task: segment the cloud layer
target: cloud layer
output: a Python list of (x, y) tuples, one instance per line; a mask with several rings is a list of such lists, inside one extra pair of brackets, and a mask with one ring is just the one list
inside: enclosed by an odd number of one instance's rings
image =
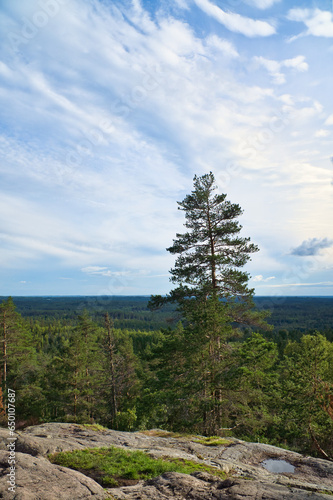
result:
[[(284, 277), (292, 272), (302, 251), (322, 258), (322, 267), (306, 277), (306, 282), (322, 283), (331, 280), (323, 277), (333, 263), (328, 244), (333, 238), (330, 216), (332, 209), (332, 115), (331, 82), (317, 54), (330, 55), (331, 45), (325, 46), (332, 20), (325, 10), (296, 8), (287, 1), (255, 0), (228, 3), (228, 8), (210, 0), (182, 1), (157, 4), (143, 1), (119, 2), (64, 0), (17, 2), (5, 0), (0, 9), (0, 28), (3, 38), (0, 59), (2, 125), (0, 129), (0, 187), (1, 293), (63, 293), (94, 294), (118, 292), (138, 294), (165, 293), (169, 291), (168, 271), (174, 260), (165, 250), (184, 223), (176, 203), (192, 190), (192, 177), (213, 170), (220, 190), (245, 210), (242, 220), (244, 234), (260, 245), (261, 251), (248, 266), (255, 286), (262, 292), (290, 282)], [(305, 34), (315, 35), (310, 44), (303, 44)], [(298, 39), (301, 22), (307, 29)]]

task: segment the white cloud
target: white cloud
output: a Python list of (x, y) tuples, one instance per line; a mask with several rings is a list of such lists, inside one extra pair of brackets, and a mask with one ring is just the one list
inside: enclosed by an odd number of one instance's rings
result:
[(300, 55), (290, 59), (287, 59), (281, 62), (282, 66), (289, 67), (296, 69), (296, 70), (301, 72), (308, 71), (309, 67), (307, 63), (305, 61), (305, 56), (301, 55)]
[(299, 72), (303, 72), (308, 70), (308, 65), (305, 61), (305, 56), (301, 55), (299, 56), (281, 61), (267, 59), (261, 56), (255, 56), (254, 61), (258, 64), (266, 68), (276, 84), (284, 84), (286, 81), (286, 77), (281, 71), (282, 68), (293, 68)]
[(32, 264), (39, 259), (50, 257), (58, 259), (68, 265), (78, 265), (92, 259), (106, 258), (107, 253), (104, 248), (90, 243), (89, 236), (80, 231), (79, 226), (72, 220), (68, 220), (65, 214), (58, 207), (58, 216), (44, 206), (42, 211), (39, 205), (14, 196), (10, 196), (2, 192), (0, 199), (0, 224), (1, 228), (0, 237), (2, 243), (1, 248), (1, 261), (9, 267), (16, 266), (20, 268)]
[(282, 0), (245, 0), (245, 1), (247, 4), (260, 9), (266, 9), (271, 7), (275, 4), (280, 2)]
[(325, 124), (326, 125), (333, 125), (333, 114), (332, 114), (326, 119)]
[(175, 0), (176, 4), (182, 9), (189, 10), (189, 6), (187, 2), (187, 0)]
[(93, 266), (89, 266), (82, 268), (81, 271), (88, 274), (98, 274), (107, 270), (107, 267)]
[(131, 274), (130, 271), (112, 271), (106, 267), (93, 266), (89, 266), (81, 269), (81, 271), (89, 275), (99, 276), (110, 277), (115, 277), (115, 278), (128, 276)]
[(322, 282), (317, 282), (297, 283), (284, 283), (271, 285), (267, 285), (267, 287), (275, 288), (279, 288), (306, 287), (333, 287), (333, 281), (320, 281)]
[(278, 99), (286, 105), (290, 107), (294, 106), (295, 104), (295, 98), (289, 94), (282, 94)]
[(4, 62), (0, 61), (0, 74), (5, 78), (12, 78), (13, 75), (11, 70), (9, 68)]
[(299, 22), (304, 21), (311, 16), (311, 10), (306, 8), (293, 8), (295, 9), (290, 9), (286, 17), (290, 20), (297, 21)]
[(214, 49), (215, 49), (222, 52), (223, 54), (228, 55), (232, 57), (239, 57), (239, 54), (235, 47), (232, 43), (227, 40), (222, 39), (219, 37), (215, 35), (209, 35), (206, 39), (206, 44), (209, 48)]
[[(308, 120), (315, 117), (319, 117), (322, 113), (323, 109), (323, 105), (319, 101), (315, 100), (311, 102), (307, 99), (306, 100), (300, 99), (298, 100), (296, 99), (293, 104), (286, 104), (282, 106), (282, 111), (284, 116), (287, 117), (289, 122), (293, 120), (301, 124), (301, 120)], [(297, 129), (292, 132), (298, 134)]]
[(292, 21), (303, 22), (307, 28), (306, 35), (311, 35), (319, 37), (326, 37), (328, 38), (333, 37), (333, 13), (329, 11), (325, 11), (318, 9), (307, 9), (298, 8), (292, 9), (288, 12), (287, 18)]
[(276, 276), (272, 276), (265, 278), (263, 276), (263, 275), (257, 275), (252, 278), (252, 281), (257, 282), (266, 282), (270, 281), (277, 278), (274, 277)]
[(204, 11), (208, 15), (214, 18), (229, 30), (238, 33), (240, 33), (246, 36), (251, 37), (263, 36), (264, 37), (272, 35), (276, 32), (275, 27), (265, 21), (255, 20), (240, 15), (236, 13), (226, 12), (208, 0), (194, 0), (198, 7)]
[(320, 129), (315, 132), (315, 137), (321, 138), (328, 137), (330, 135), (330, 131), (325, 129)]

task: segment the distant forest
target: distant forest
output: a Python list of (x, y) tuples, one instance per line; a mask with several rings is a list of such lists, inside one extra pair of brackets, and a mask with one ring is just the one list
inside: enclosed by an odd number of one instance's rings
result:
[[(174, 328), (180, 318), (175, 306), (168, 304), (162, 310), (150, 311), (147, 306), (150, 297), (144, 296), (64, 296), (58, 297), (51, 296), (47, 297), (13, 297), (18, 312), (25, 318), (38, 319), (46, 324), (51, 323), (55, 320), (62, 320), (68, 322), (75, 322), (83, 310), (87, 310), (94, 321), (104, 321), (104, 316), (107, 311), (114, 322), (114, 328), (151, 331), (169, 327)], [(276, 336), (280, 332), (285, 335), (294, 332), (293, 336), (296, 337), (303, 333), (319, 330), (331, 341), (333, 341), (333, 297), (267, 297), (254, 297), (254, 302), (258, 310), (268, 310), (271, 314), (266, 321), (274, 327), (272, 335)], [(7, 297), (0, 297), (1, 302)]]

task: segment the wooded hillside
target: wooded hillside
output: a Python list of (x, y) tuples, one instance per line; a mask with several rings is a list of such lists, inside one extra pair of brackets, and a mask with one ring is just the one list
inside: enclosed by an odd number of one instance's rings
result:
[[(147, 319), (147, 329), (116, 328), (117, 316), (122, 312), (124, 321), (132, 314), (131, 322), (143, 315), (165, 325), (166, 318), (174, 316), (172, 311), (150, 313), (146, 308), (147, 298), (103, 299), (104, 310), (78, 311), (78, 304), (82, 304), (82, 298), (64, 298), (25, 298), (5, 299), (0, 307), (1, 339), (6, 350), (1, 351), (2, 403), (2, 418), (5, 423), (7, 388), (15, 390), (17, 397), (17, 424), (52, 421), (95, 422), (118, 429), (129, 430), (159, 427), (170, 430), (202, 433), (204, 424), (192, 386), (190, 352), (188, 360), (184, 359), (180, 345), (184, 340), (181, 323), (153, 331)], [(333, 347), (332, 342), (332, 329), (328, 328), (333, 299), (288, 299), (284, 301), (287, 318), (303, 316), (306, 331), (291, 329), (263, 333), (245, 332), (243, 338), (231, 340), (224, 361), (223, 381), (222, 420), (220, 434), (282, 445), (305, 452), (317, 453), (316, 441), (328, 454), (333, 455), (332, 424)], [(322, 332), (313, 332), (312, 325), (318, 318), (308, 313), (319, 311), (327, 325)], [(110, 338), (105, 319), (106, 311), (111, 319)], [(20, 305), (23, 314), (16, 312), (16, 302)], [(277, 309), (282, 319), (283, 304)], [(117, 305), (114, 312), (111, 304)], [(114, 394), (116, 406), (112, 404)], [(304, 315), (301, 307), (304, 303)]]

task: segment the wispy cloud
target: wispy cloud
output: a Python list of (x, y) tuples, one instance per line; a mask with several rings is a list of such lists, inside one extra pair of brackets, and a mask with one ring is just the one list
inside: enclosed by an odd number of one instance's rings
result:
[(266, 285), (267, 288), (283, 288), (287, 289), (300, 287), (298, 288), (329, 288), (333, 287), (333, 281), (322, 281), (320, 282), (316, 282), (296, 283), (286, 283), (270, 285)]
[(276, 278), (274, 277), (276, 276), (271, 276), (266, 278), (265, 279), (263, 275), (257, 275), (252, 278), (252, 281), (257, 282), (268, 282)]
[(216, 52), (217, 51), (219, 51), (223, 53), (232, 57), (239, 57), (239, 54), (234, 45), (229, 41), (221, 38), (215, 35), (209, 35), (206, 40), (206, 45), (211, 49)]
[(245, 0), (246, 3), (254, 7), (261, 9), (266, 9), (271, 7), (275, 4), (280, 2), (282, 0)]
[(100, 274), (106, 271), (107, 269), (106, 267), (94, 266), (88, 266), (83, 268), (82, 267), (81, 271), (88, 274)]
[(326, 119), (325, 124), (326, 125), (333, 125), (333, 114), (332, 114)]
[(329, 130), (325, 129), (320, 129), (315, 132), (315, 137), (322, 138), (324, 138), (330, 136), (331, 132)]
[(254, 60), (257, 64), (262, 66), (267, 69), (276, 84), (282, 84), (286, 82), (286, 77), (281, 71), (282, 68), (292, 68), (300, 72), (308, 71), (309, 66), (305, 60), (305, 56), (299, 55), (299, 56), (281, 61), (267, 59), (261, 56), (255, 56)]
[(291, 9), (288, 13), (287, 18), (292, 21), (303, 22), (307, 28), (305, 35), (312, 35), (318, 37), (324, 37), (329, 38), (333, 37), (333, 15), (332, 11), (324, 11), (319, 9), (299, 8)]
[(81, 269), (81, 271), (89, 275), (100, 276), (109, 277), (107, 278), (114, 277), (126, 277), (130, 275), (130, 271), (113, 271), (105, 267), (92, 266), (88, 266)]
[(215, 19), (229, 30), (250, 37), (264, 37), (273, 35), (276, 31), (274, 26), (265, 21), (256, 20), (231, 12), (226, 12), (219, 7), (208, 0), (194, 0), (198, 7), (204, 11), (208, 15)]

